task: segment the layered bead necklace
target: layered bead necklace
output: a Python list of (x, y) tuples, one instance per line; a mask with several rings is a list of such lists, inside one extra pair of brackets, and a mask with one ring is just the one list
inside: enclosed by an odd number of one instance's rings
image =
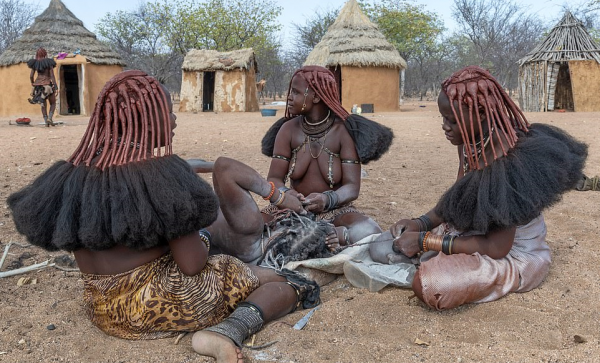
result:
[[(312, 123), (308, 121), (306, 117), (303, 117), (301, 124), (301, 128), (305, 135), (305, 139), (304, 143), (309, 149), (310, 154), (313, 159), (317, 159), (321, 154), (325, 146), (325, 142), (327, 134), (331, 128), (335, 120), (335, 117), (331, 118), (331, 112), (329, 109), (327, 116), (323, 120), (316, 122)], [(313, 143), (317, 143), (320, 147), (318, 153), (314, 155), (311, 147)]]

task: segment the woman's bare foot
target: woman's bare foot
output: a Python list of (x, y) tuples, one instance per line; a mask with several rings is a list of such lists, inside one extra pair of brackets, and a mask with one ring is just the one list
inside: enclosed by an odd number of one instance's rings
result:
[(241, 349), (236, 346), (230, 339), (225, 336), (218, 333), (207, 331), (200, 331), (195, 333), (192, 338), (192, 349), (201, 355), (208, 356), (215, 358), (217, 363), (243, 363), (244, 361)]
[(326, 244), (330, 251), (334, 251), (339, 247), (347, 245), (348, 229), (342, 226), (332, 228), (326, 237)]
[(195, 173), (212, 173), (214, 168), (214, 162), (209, 162), (202, 159), (186, 159), (187, 163), (190, 164), (190, 165)]

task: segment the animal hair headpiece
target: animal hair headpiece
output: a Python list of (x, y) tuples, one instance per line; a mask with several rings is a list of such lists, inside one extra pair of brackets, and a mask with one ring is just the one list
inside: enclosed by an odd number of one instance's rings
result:
[(172, 155), (170, 114), (166, 93), (159, 82), (142, 71), (130, 70), (121, 73), (112, 78), (104, 87), (100, 93), (85, 134), (76, 150), (67, 161), (77, 165), (95, 166), (103, 170), (109, 166), (120, 165), (135, 161), (140, 161), (161, 156), (161, 147), (164, 147), (164, 156)]
[[(337, 83), (334, 74), (326, 68), (319, 66), (304, 66), (297, 70), (292, 76), (288, 90), (288, 97), (291, 90), (291, 84), (294, 77), (299, 76), (303, 78), (319, 98), (328, 106), (331, 111), (345, 121), (350, 114), (342, 107)], [(289, 115), (289, 110), (286, 107), (286, 117), (289, 118), (295, 116), (290, 114)]]
[[(529, 124), (523, 114), (498, 82), (488, 71), (476, 66), (468, 66), (456, 72), (442, 83), (442, 90), (448, 97), (464, 143), (467, 150), (473, 150), (478, 142), (473, 130), (475, 121), (482, 130), (482, 114), (484, 114), (487, 127), (490, 133), (495, 132), (501, 133), (508, 142), (507, 147), (501, 142), (502, 152), (505, 156), (508, 150), (514, 147), (518, 139), (516, 129), (528, 132)], [(479, 153), (467, 152), (467, 159), (470, 170), (480, 169), (479, 164)], [(498, 153), (495, 149), (494, 143), (490, 143), (493, 151), (494, 160), (498, 158)], [(469, 115), (467, 120), (463, 112), (463, 105), (468, 107)], [(484, 166), (489, 165), (484, 151), (480, 154), (484, 161)], [(480, 131), (479, 144), (484, 144), (484, 133)], [(471, 134), (467, 135), (467, 121), (470, 126)], [(458, 104), (458, 110), (454, 104), (455, 100)], [(476, 120), (472, 119), (475, 113)]]

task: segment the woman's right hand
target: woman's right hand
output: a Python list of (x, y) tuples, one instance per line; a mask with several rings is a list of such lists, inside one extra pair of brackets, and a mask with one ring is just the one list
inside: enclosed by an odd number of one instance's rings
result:
[(397, 238), (404, 232), (419, 232), (420, 230), (419, 224), (415, 221), (410, 219), (403, 219), (398, 221), (390, 227), (390, 231), (393, 237)]
[(301, 215), (308, 213), (304, 208), (300, 199), (297, 197), (302, 195), (298, 193), (290, 193), (290, 191), (286, 191), (283, 202), (279, 206), (280, 209), (289, 209)]
[(404, 232), (400, 237), (394, 240), (393, 245), (394, 250), (401, 253), (406, 256), (411, 257), (415, 256), (420, 252), (419, 239), (419, 233), (414, 231)]

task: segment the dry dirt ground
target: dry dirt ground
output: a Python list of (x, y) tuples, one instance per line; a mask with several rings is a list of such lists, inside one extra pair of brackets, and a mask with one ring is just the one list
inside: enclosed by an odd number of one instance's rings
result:
[[(243, 350), (251, 362), (600, 362), (600, 287), (599, 278), (600, 193), (572, 191), (565, 195), (562, 202), (545, 212), (553, 261), (550, 273), (541, 287), (529, 293), (512, 294), (496, 302), (464, 306), (448, 312), (432, 311), (411, 297), (412, 291), (389, 287), (376, 294), (354, 288), (342, 276), (322, 289), (323, 307), (316, 312), (304, 330), (296, 331), (291, 328), (307, 311), (299, 311), (265, 327), (256, 337), (255, 345), (276, 341), (274, 345), (261, 351)], [(175, 339), (151, 341), (126, 341), (107, 336), (95, 328), (84, 316), (80, 301), (82, 286), (78, 273), (48, 268), (41, 271), (0, 279), (0, 362), (208, 362), (212, 360), (197, 356), (190, 347), (191, 335), (186, 336), (175, 346)], [(396, 137), (391, 150), (380, 160), (364, 167), (368, 174), (363, 180), (358, 206), (386, 229), (399, 218), (417, 216), (430, 209), (444, 190), (451, 185), (457, 170), (457, 152), (444, 138), (436, 105), (432, 102), (407, 102), (398, 113), (374, 113), (367, 116), (394, 129)], [(63, 117), (64, 125), (53, 128), (8, 125), (8, 119), (0, 120), (0, 250), (11, 241), (26, 243), (25, 239), (16, 232), (5, 202), (8, 195), (22, 187), (57, 160), (67, 158), (75, 148), (86, 127), (87, 118)], [(276, 117), (261, 117), (260, 113), (220, 114), (178, 114), (174, 148), (181, 157), (213, 160), (221, 155), (239, 159), (266, 175), (270, 159), (260, 154), (260, 139)], [(590, 145), (586, 174), (600, 175), (600, 113), (534, 113), (527, 115), (532, 122), (545, 122), (561, 127)], [(65, 253), (48, 253), (38, 248), (12, 246), (2, 270), (62, 257)], [(21, 276), (36, 279), (36, 284), (17, 286)], [(278, 117), (284, 113), (279, 106)]]

